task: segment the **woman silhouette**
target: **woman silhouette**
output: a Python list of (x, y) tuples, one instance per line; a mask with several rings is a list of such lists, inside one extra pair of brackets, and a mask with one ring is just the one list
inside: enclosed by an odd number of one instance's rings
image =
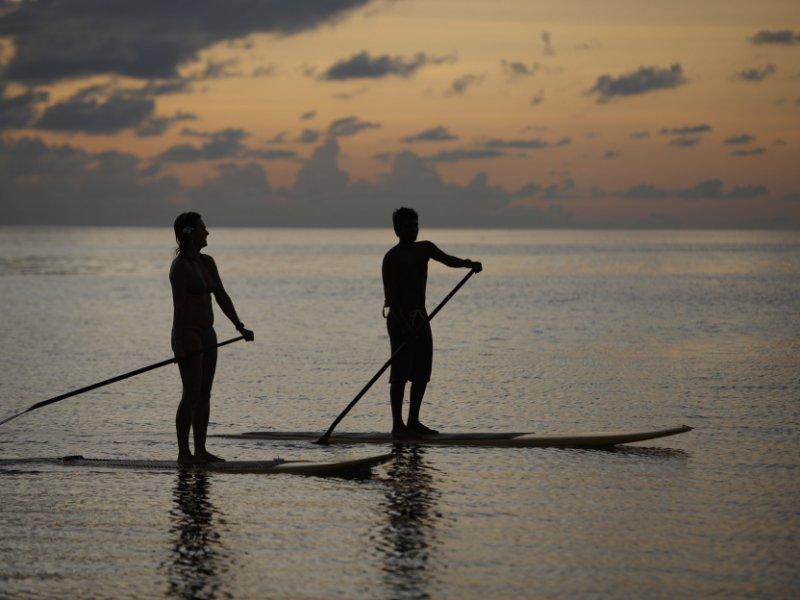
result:
[[(174, 311), (172, 333), (172, 347), (179, 366), (182, 385), (182, 395), (176, 414), (176, 427), (178, 443), (178, 463), (183, 464), (198, 464), (224, 460), (206, 451), (206, 441), (210, 412), (210, 397), (217, 360), (217, 339), (213, 326), (212, 293), (221, 310), (231, 321), (246, 341), (252, 341), (255, 335), (241, 323), (230, 297), (225, 290), (213, 258), (200, 252), (207, 244), (208, 232), (201, 216), (193, 211), (178, 215), (173, 225), (178, 246), (169, 275), (172, 292)], [(189, 431), (193, 431), (194, 455), (189, 446)]]

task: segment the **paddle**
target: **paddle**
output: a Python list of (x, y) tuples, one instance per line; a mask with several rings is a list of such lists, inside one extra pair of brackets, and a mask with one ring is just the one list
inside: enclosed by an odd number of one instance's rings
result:
[[(400, 345), (386, 362), (362, 389), (333, 422), (326, 432), (317, 440), (313, 443), (326, 445), (333, 431), (338, 424), (369, 389), (380, 377), (386, 370), (405, 345), (405, 342)], [(430, 314), (428, 318), (429, 322), (457, 292), (476, 271), (471, 270), (438, 305)]]
[[(27, 409), (10, 417), (0, 421), (0, 426), (26, 413), (70, 397), (105, 386), (118, 381), (152, 370), (174, 363), (179, 361), (175, 358), (171, 358), (109, 379), (63, 394), (50, 399), (39, 402), (31, 406)], [(243, 336), (239, 336), (216, 344), (217, 349), (218, 348), (245, 338)], [(188, 355), (194, 356), (203, 352), (203, 350)]]

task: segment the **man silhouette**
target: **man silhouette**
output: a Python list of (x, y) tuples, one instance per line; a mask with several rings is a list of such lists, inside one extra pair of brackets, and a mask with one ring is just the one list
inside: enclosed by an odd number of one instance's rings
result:
[[(398, 244), (389, 250), (383, 258), (382, 273), (385, 295), (385, 312), (388, 307), (387, 324), (393, 358), (390, 374), (390, 399), (393, 425), (392, 434), (396, 439), (410, 438), (420, 435), (436, 435), (438, 431), (428, 428), (420, 422), (419, 415), (422, 402), (432, 369), (433, 344), (431, 330), (425, 305), (428, 265), (430, 258), (451, 268), (468, 268), (480, 273), (482, 269), (481, 263), (448, 255), (430, 241), (417, 241), (419, 222), (417, 211), (404, 207), (393, 212), (393, 227), (399, 239)], [(405, 386), (407, 381), (411, 382), (409, 411), (407, 423), (403, 423), (402, 408)]]

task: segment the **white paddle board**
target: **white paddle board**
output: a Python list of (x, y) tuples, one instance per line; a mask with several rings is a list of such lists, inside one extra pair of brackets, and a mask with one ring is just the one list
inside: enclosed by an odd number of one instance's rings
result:
[[(329, 443), (348, 444), (401, 444), (510, 447), (600, 448), (621, 444), (651, 440), (691, 431), (691, 427), (683, 426), (643, 431), (621, 431), (554, 433), (540, 434), (525, 432), (446, 433), (416, 436), (410, 439), (393, 439), (391, 433), (366, 432), (362, 433), (350, 432), (334, 432), (329, 439)], [(317, 441), (324, 432), (259, 431), (240, 434), (227, 434), (220, 437), (241, 439), (287, 441)]]
[(303, 461), (291, 461), (280, 459), (261, 461), (230, 461), (212, 462), (196, 465), (181, 465), (174, 461), (138, 459), (106, 459), (86, 458), (82, 456), (70, 456), (56, 459), (56, 463), (69, 467), (81, 467), (146, 470), (151, 471), (167, 471), (178, 470), (231, 473), (268, 474), (298, 474), (315, 475), (336, 474), (363, 471), (392, 459), (393, 454), (389, 453), (359, 458), (327, 462)]

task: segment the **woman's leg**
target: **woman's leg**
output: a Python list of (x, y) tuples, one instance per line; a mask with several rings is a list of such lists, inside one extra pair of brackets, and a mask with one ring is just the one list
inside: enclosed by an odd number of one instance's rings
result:
[(179, 361), (178, 363), (182, 384), (182, 396), (176, 414), (176, 429), (179, 453), (177, 462), (184, 463), (190, 463), (194, 460), (189, 443), (189, 433), (193, 423), (197, 405), (202, 393), (203, 365), (203, 355), (194, 355), (202, 346), (198, 336), (191, 333), (185, 333), (183, 340), (183, 345), (188, 357)]
[(222, 459), (213, 455), (206, 450), (207, 429), (210, 418), (210, 397), (216, 370), (217, 358), (216, 337), (212, 331), (203, 336), (205, 350), (202, 355), (202, 368), (201, 387), (197, 405), (195, 409), (192, 424), (194, 443), (194, 457), (209, 461)]

